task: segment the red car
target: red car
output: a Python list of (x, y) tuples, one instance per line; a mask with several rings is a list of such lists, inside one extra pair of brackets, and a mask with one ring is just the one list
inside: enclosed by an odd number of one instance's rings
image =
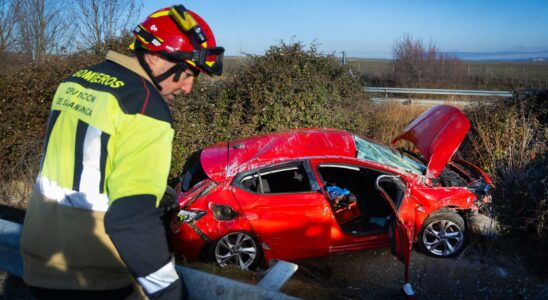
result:
[(220, 265), (235, 264), (245, 269), (252, 269), (272, 259), (293, 260), (350, 251), (391, 246), (394, 254), (408, 266), (412, 243), (417, 241), (420, 248), (428, 254), (440, 257), (454, 256), (462, 250), (468, 233), (469, 220), (480, 213), (490, 198), (491, 179), (477, 167), (461, 159), (451, 159), (470, 127), (469, 121), (461, 111), (446, 104), (431, 108), (414, 121), (393, 141), (408, 140), (416, 146), (418, 153), (408, 152), (380, 144), (345, 131), (332, 129), (297, 129), (218, 143), (205, 148), (189, 159), (186, 170), (178, 186), (180, 212), (171, 224), (171, 237), (176, 251), (191, 260), (207, 257)]

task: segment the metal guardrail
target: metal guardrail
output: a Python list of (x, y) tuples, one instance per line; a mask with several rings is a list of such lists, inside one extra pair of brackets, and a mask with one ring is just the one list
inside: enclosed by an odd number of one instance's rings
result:
[(399, 103), (405, 105), (415, 105), (433, 106), (443, 104), (448, 104), (462, 107), (475, 104), (493, 104), (493, 102), (487, 101), (468, 101), (448, 100), (426, 99), (419, 99), (397, 98), (388, 98), (372, 97), (371, 100), (372, 102), (377, 104), (382, 103), (392, 102)]
[(3, 271), (18, 277), (21, 277), (23, 272), (23, 264), (22, 259), (19, 253), (19, 244), (22, 226), (19, 224), (0, 219), (0, 271)]
[(467, 96), (480, 96), (503, 97), (510, 97), (513, 95), (511, 91), (499, 91), (477, 90), (461, 90), (439, 89), (430, 89), (408, 88), (400, 88), (378, 87), (364, 87), (364, 91), (369, 93), (402, 94), (419, 94), (442, 95)]
[[(177, 265), (176, 270), (184, 278), (184, 282), (189, 292), (189, 299), (241, 299), (245, 300), (258, 299), (268, 299), (295, 300), (296, 298), (280, 292), (279, 291), (287, 281), (296, 271), (298, 267), (298, 265), (284, 261), (276, 261), (265, 273), (263, 278), (255, 285), (247, 284), (219, 276)], [(20, 237), (22, 228), (21, 224), (0, 219), (0, 271), (6, 272), (14, 276), (22, 277), (22, 259), (19, 253)]]

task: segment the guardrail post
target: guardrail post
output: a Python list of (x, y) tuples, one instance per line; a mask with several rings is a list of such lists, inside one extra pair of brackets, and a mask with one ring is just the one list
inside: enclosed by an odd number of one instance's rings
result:
[(284, 261), (277, 260), (273, 262), (270, 268), (265, 272), (263, 277), (257, 285), (268, 290), (279, 291), (291, 276), (297, 271), (298, 267), (296, 264), (291, 263)]

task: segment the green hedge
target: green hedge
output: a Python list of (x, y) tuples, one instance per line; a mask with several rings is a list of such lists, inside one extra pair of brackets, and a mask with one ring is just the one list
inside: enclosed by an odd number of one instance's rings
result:
[(176, 176), (181, 171), (185, 158), (194, 151), (215, 142), (267, 132), (291, 128), (314, 127), (333, 127), (354, 130), (360, 126), (360, 117), (354, 108), (365, 98), (359, 78), (352, 76), (350, 70), (342, 65), (332, 56), (320, 55), (313, 46), (307, 50), (301, 43), (281, 44), (269, 48), (264, 56), (251, 56), (235, 70), (233, 74), (222, 80), (199, 80), (195, 86), (191, 96), (180, 99), (173, 108), (174, 116), (177, 122), (172, 176)]
[[(212, 143), (233, 138), (283, 129), (302, 127), (335, 127), (353, 130), (359, 127), (360, 122), (353, 106), (365, 97), (361, 89), (362, 85), (359, 78), (352, 76), (349, 69), (340, 65), (333, 56), (319, 54), (313, 45), (307, 50), (301, 43), (281, 44), (270, 48), (264, 56), (250, 56), (231, 74), (218, 79), (199, 77), (191, 95), (178, 99), (172, 107), (176, 130), (172, 168), (169, 176), (173, 180), (179, 176), (186, 159), (191, 153)], [(15, 180), (31, 183), (36, 175), (51, 101), (58, 84), (77, 69), (101, 61), (102, 57), (80, 54), (61, 58), (54, 58), (43, 64), (30, 63), (0, 73), (0, 89), (2, 93), (0, 111), (0, 177), (4, 183)], [(113, 44), (116, 51), (124, 52), (127, 39)]]

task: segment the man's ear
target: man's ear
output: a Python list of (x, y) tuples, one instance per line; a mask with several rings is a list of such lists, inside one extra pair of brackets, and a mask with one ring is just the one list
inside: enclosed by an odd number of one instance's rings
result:
[(160, 55), (152, 53), (146, 53), (144, 59), (145, 57), (145, 60), (149, 66), (155, 66), (161, 63), (162, 61), (162, 59)]

